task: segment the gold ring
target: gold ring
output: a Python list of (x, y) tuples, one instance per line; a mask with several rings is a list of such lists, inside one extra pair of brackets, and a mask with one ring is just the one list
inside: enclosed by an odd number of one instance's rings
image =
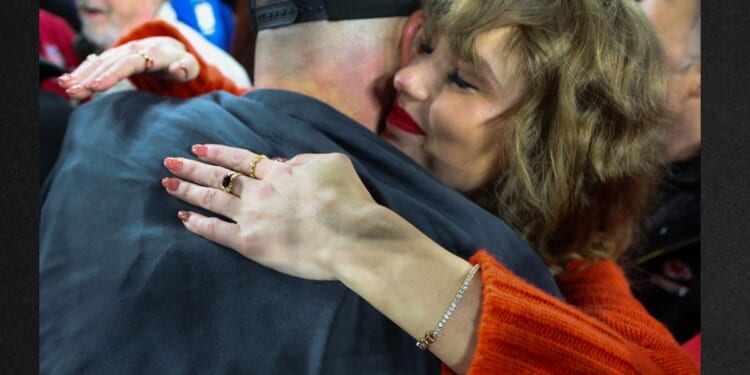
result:
[(141, 50), (137, 52), (144, 60), (144, 71), (147, 72), (151, 69), (152, 69), (154, 64), (154, 60), (149, 57), (145, 50)]
[(233, 187), (233, 183), (236, 178), (242, 174), (232, 171), (231, 171), (223, 178), (221, 184), (222, 190), (226, 193), (231, 193), (232, 187)]
[(257, 154), (252, 160), (251, 165), (249, 169), (249, 173), (248, 176), (255, 179), (259, 178), (255, 175), (255, 170), (258, 163), (263, 159), (268, 159), (266, 155), (261, 154)]

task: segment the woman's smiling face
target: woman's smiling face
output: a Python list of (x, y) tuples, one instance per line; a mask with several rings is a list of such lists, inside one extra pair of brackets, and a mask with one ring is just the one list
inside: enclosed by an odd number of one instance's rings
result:
[(393, 82), (398, 94), (394, 109), (388, 119), (383, 136), (391, 143), (430, 171), (449, 186), (463, 192), (475, 190), (499, 175), (503, 169), (504, 139), (510, 123), (505, 115), (519, 99), (525, 90), (525, 82), (516, 72), (514, 61), (507, 47), (512, 31), (508, 26), (483, 33), (476, 40), (476, 65), (459, 57), (451, 51), (446, 37), (439, 35), (430, 38), (421, 32), (416, 37), (409, 62), (397, 72)]

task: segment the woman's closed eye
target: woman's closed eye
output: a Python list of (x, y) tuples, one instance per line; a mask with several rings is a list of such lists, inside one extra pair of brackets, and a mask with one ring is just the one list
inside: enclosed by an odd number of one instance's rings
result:
[(450, 73), (448, 77), (451, 82), (461, 89), (467, 89), (478, 90), (478, 87), (472, 84), (464, 79), (459, 75), (458, 71), (453, 71), (455, 72)]
[(433, 53), (434, 50), (433, 47), (425, 42), (421, 42), (418, 46), (418, 52), (420, 53), (429, 54)]

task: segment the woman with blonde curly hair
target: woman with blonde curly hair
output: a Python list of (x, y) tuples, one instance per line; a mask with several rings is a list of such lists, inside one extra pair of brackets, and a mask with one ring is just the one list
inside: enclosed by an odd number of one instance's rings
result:
[(466, 61), (476, 61), (475, 40), (489, 29), (507, 27), (511, 32), (507, 47), (513, 59), (514, 74), (524, 80), (526, 85), (523, 96), (503, 116), (508, 118), (506, 137), (498, 139), (504, 152), (500, 168), (505, 171), (469, 195), (484, 207), (502, 217), (523, 234), (557, 275), (573, 259), (615, 259), (626, 249), (653, 189), (661, 177), (658, 158), (660, 122), (663, 111), (665, 88), (661, 47), (654, 37), (651, 26), (634, 4), (624, 1), (427, 1), (426, 9), (438, 30), (445, 30), (450, 48)]
[[(418, 347), (431, 350), (445, 365), (445, 373), (698, 373), (697, 365), (680, 349), (663, 326), (653, 320), (631, 294), (626, 280), (615, 262), (627, 249), (662, 172), (658, 156), (665, 97), (662, 50), (653, 29), (634, 2), (626, 0), (497, 0), (493, 1), (435, 0), (424, 3), (424, 12), (413, 15), (409, 21), (424, 24), (404, 50), (403, 65), (393, 81), (398, 97), (382, 136), (442, 181), (508, 222), (537, 250), (555, 276), (566, 299), (564, 303), (529, 285), (481, 250), (467, 262), (440, 247), (396, 214), (375, 202), (361, 183), (346, 156), (302, 154), (288, 161), (271, 160), (248, 151), (219, 145), (195, 145), (193, 151), (203, 162), (180, 159), (181, 168), (170, 168), (178, 179), (164, 179), (169, 194), (232, 219), (233, 223), (182, 210), (178, 215), (188, 230), (228, 246), (252, 260), (285, 273), (311, 279), (339, 280), (416, 338)], [(239, 196), (218, 193), (214, 176), (233, 171), (251, 171), (251, 177), (237, 175), (244, 188)], [(220, 82), (212, 68), (201, 63), (199, 79), (180, 88), (179, 96), (199, 94), (207, 82)], [(201, 197), (211, 192), (217, 199), (209, 209)], [(280, 217), (295, 225), (273, 225)], [(241, 92), (223, 82), (220, 87)]]

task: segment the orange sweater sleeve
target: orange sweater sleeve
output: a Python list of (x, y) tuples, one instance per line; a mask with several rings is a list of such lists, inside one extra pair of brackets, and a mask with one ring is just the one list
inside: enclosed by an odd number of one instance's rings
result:
[(155, 36), (168, 36), (178, 40), (185, 46), (187, 51), (194, 55), (200, 67), (199, 75), (195, 79), (188, 82), (177, 82), (164, 79), (157, 76), (145, 74), (133, 75), (129, 79), (134, 86), (140, 90), (175, 98), (188, 98), (201, 95), (212, 91), (221, 90), (237, 95), (242, 95), (251, 89), (237, 86), (232, 80), (224, 76), (219, 69), (205, 61), (200, 54), (180, 32), (176, 27), (162, 20), (157, 19), (145, 23), (134, 29), (119, 39), (113, 46), (122, 45), (132, 41)]
[[(632, 295), (627, 281), (620, 268), (613, 263), (606, 261), (598, 262), (583, 270), (558, 280), (558, 284), (567, 302), (552, 297), (512, 273), (485, 251), (479, 251), (469, 261), (481, 264), (482, 294), (482, 310), (478, 334), (478, 345), (469, 371), (470, 375), (503, 373), (514, 374), (700, 374), (699, 366), (678, 344), (661, 324), (651, 317)], [(443, 375), (452, 374), (447, 367), (443, 365)]]

